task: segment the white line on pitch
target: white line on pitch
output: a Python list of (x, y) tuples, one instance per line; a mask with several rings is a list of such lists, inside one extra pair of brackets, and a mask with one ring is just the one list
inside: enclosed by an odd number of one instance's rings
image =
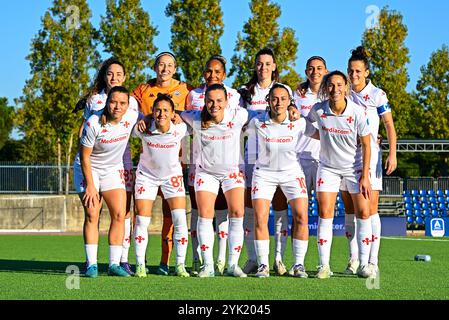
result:
[(430, 239), (412, 238), (405, 238), (387, 237), (382, 237), (382, 239), (400, 240), (424, 241), (442, 242), (446, 242), (449, 243), (449, 241), (448, 240), (434, 239)]

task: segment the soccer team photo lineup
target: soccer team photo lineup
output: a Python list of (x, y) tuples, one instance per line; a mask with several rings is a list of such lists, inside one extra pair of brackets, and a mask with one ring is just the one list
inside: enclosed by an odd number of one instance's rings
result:
[[(218, 41), (224, 30), (220, 0), (198, 5), (179, 0), (166, 0), (165, 15), (172, 19), (171, 36), (164, 41), (169, 50), (158, 50), (152, 42), (158, 31), (138, 0), (105, 1), (106, 12), (97, 31), (86, 17), (91, 15), (87, 0), (50, 1), (27, 58), (32, 69), (16, 108), (9, 107), (7, 98), (0, 98), (0, 112), (5, 121), (0, 142), (0, 212), (4, 213), (0, 221), (0, 278), (7, 288), (0, 296), (4, 299), (258, 299), (449, 299), (449, 282), (442, 275), (449, 266), (449, 129), (449, 39), (433, 52), (412, 93), (406, 92), (408, 52), (404, 42), (408, 31), (400, 12), (386, 6), (377, 8), (375, 21), (366, 24), (360, 40), (352, 45), (337, 68), (329, 64), (330, 51), (310, 54), (302, 65), (295, 65), (298, 43), (294, 28), (280, 28), (277, 22), (284, 1), (248, 0), (251, 12), (236, 40), (234, 55), (225, 58)], [(115, 283), (131, 289), (112, 295)], [(13, 128), (21, 132), (21, 140), (11, 139)], [(20, 281), (26, 289), (22, 293), (13, 286)], [(409, 270), (403, 276), (397, 270)]]

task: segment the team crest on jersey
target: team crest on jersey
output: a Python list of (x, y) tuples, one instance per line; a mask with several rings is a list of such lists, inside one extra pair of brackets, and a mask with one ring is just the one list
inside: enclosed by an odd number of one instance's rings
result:
[(98, 101), (97, 102), (98, 106), (99, 105), (104, 103), (100, 100)]
[(102, 129), (101, 133), (106, 133), (109, 131), (105, 128), (103, 129)]

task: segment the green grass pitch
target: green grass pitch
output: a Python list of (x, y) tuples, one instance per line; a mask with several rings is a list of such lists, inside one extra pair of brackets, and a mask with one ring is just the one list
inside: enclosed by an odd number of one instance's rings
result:
[[(107, 276), (108, 249), (106, 237), (101, 236), (99, 248), (99, 260), (100, 276), (94, 279), (79, 277), (79, 289), (68, 289), (66, 283), (73, 286), (77, 282), (66, 273), (66, 268), (71, 265), (77, 265), (81, 270), (85, 258), (84, 253), (82, 236), (54, 235), (0, 235), (0, 300), (19, 299), (70, 300), (74, 299), (169, 300), (318, 300), (356, 300), (449, 299), (449, 281), (447, 276), (449, 269), (449, 239), (383, 238), (381, 245), (380, 268), (380, 276), (376, 282), (342, 274), (347, 262), (347, 240), (342, 237), (334, 237), (332, 246), (331, 265), (334, 274), (333, 278), (321, 280), (315, 278), (317, 259), (317, 249), (316, 238), (311, 237), (305, 263), (309, 278), (304, 279), (271, 276), (263, 280), (251, 276), (243, 279), (230, 277), (198, 278), (180, 278), (173, 276), (160, 276), (155, 274), (160, 255), (160, 236), (151, 236), (147, 251), (148, 265), (152, 273), (146, 278), (120, 278)], [(432, 256), (431, 262), (414, 261), (415, 254), (427, 254)], [(287, 246), (284, 262), (289, 268), (292, 262), (290, 245)], [(186, 266), (191, 267), (191, 250), (189, 246)], [(133, 247), (131, 247), (129, 257), (133, 265), (135, 260)], [(244, 250), (239, 263), (243, 265), (246, 259), (246, 254)], [(170, 264), (174, 265), (174, 254)]]

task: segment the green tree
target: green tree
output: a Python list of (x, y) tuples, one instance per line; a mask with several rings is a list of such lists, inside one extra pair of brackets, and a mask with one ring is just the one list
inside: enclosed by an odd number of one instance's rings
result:
[[(413, 100), (410, 95), (406, 92), (406, 87), (409, 80), (406, 64), (410, 61), (408, 48), (404, 44), (407, 34), (407, 28), (402, 21), (402, 15), (398, 12), (384, 7), (380, 12), (377, 26), (366, 30), (363, 35), (362, 44), (365, 47), (371, 63), (371, 78), (374, 84), (384, 89), (388, 96), (390, 103), (398, 137), (399, 138), (413, 137), (415, 133), (413, 124), (416, 119), (413, 117), (412, 106)], [(381, 133), (385, 129), (381, 126)]]
[(14, 110), (13, 107), (8, 106), (8, 102), (7, 98), (0, 98), (0, 150), (1, 150), (9, 138), (10, 133), (13, 127), (13, 114)]
[(223, 14), (220, 5), (220, 0), (171, 0), (167, 6), (165, 12), (166, 16), (173, 18), (173, 22), (171, 26), (171, 31), (172, 35), (170, 47), (174, 54), (176, 55), (178, 64), (181, 69), (186, 80), (194, 86), (199, 86), (202, 81), (202, 73), (207, 59), (212, 55), (221, 54), (221, 49), (219, 40), (223, 33), (223, 29), (224, 25), (222, 20)]
[[(444, 44), (441, 48), (433, 52), (427, 65), (421, 67), (421, 75), (416, 87), (416, 98), (419, 103), (417, 109), (420, 121), (418, 125), (421, 131), (420, 138), (427, 139), (447, 139), (449, 136), (449, 48)], [(433, 154), (431, 158), (427, 154), (422, 160), (424, 168), (432, 168), (431, 174), (436, 176), (443, 175), (448, 175), (449, 159), (447, 153)]]
[(76, 137), (80, 122), (79, 115), (72, 112), (73, 108), (81, 95), (85, 92), (89, 84), (89, 69), (98, 67), (99, 59), (96, 49), (96, 41), (97, 35), (89, 20), (91, 16), (91, 12), (85, 0), (54, 0), (51, 8), (47, 10), (42, 19), (42, 28), (33, 39), (31, 45), (31, 52), (26, 59), (30, 61), (31, 73), (31, 78), (27, 80), (23, 90), (23, 95), (16, 102), (21, 104), (17, 118), (18, 126), (24, 135), (24, 161), (57, 163), (61, 170), (61, 165), (64, 161), (68, 167), (71, 163), (71, 158), (76, 151), (72, 140)]
[(107, 0), (106, 15), (101, 17), (100, 30), (100, 36), (106, 52), (116, 57), (124, 64), (127, 74), (127, 79), (125, 84), (131, 91), (138, 85), (145, 82), (148, 75), (144, 72), (146, 68), (152, 67), (153, 61), (153, 56), (157, 49), (153, 42), (154, 37), (158, 35), (157, 29), (151, 25), (149, 14), (142, 8), (140, 0)]
[(300, 77), (294, 69), (298, 45), (294, 30), (290, 28), (285, 28), (281, 31), (277, 21), (281, 14), (281, 9), (279, 5), (268, 0), (251, 0), (250, 7), (253, 16), (244, 24), (243, 30), (244, 36), (239, 31), (237, 38), (235, 49), (235, 53), (231, 59), (232, 63), (232, 67), (230, 71), (230, 75), (236, 74), (233, 86), (239, 87), (250, 79), (254, 69), (254, 60), (257, 52), (264, 47), (269, 47), (273, 49), (276, 56), (277, 66), (281, 77), (280, 81), (295, 89), (300, 81)]

